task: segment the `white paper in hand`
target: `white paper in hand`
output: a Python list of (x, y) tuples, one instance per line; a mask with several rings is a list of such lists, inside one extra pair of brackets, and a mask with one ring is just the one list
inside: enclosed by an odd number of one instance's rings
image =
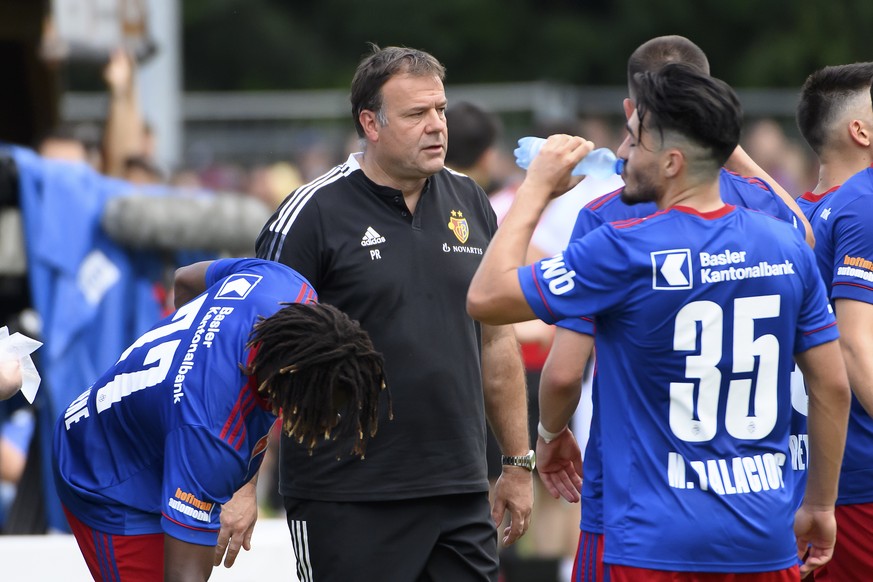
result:
[(31, 357), (32, 353), (43, 344), (18, 332), (10, 335), (7, 327), (3, 326), (0, 330), (0, 362), (15, 361), (19, 363), (22, 381), (21, 391), (27, 400), (32, 403), (38, 390), (41, 379)]

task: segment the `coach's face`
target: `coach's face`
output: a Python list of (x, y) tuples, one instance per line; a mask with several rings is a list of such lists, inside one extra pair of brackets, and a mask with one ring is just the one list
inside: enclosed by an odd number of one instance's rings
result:
[(382, 87), (382, 116), (376, 115), (372, 127), (373, 134), (370, 145), (375, 160), (382, 170), (396, 180), (418, 180), (426, 178), (443, 169), (448, 139), (445, 113), (447, 102), (442, 81), (437, 76), (415, 76), (402, 73), (389, 79)]
[(625, 186), (621, 194), (621, 200), (627, 204), (634, 204), (646, 202), (657, 202), (664, 190), (664, 186), (661, 179), (660, 168), (662, 149), (658, 144), (659, 140), (643, 127), (635, 110), (627, 122), (627, 135), (617, 152), (618, 156), (626, 160), (622, 174)]

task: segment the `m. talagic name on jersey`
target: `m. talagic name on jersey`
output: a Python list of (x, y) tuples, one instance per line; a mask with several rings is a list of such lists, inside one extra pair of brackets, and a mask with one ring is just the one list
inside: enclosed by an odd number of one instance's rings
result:
[(784, 488), (782, 468), (787, 457), (781, 452), (769, 452), (747, 456), (717, 459), (687, 460), (677, 452), (669, 452), (667, 462), (667, 481), (671, 487), (679, 489), (699, 489), (705, 491), (712, 491), (719, 495), (726, 495), (754, 493)]

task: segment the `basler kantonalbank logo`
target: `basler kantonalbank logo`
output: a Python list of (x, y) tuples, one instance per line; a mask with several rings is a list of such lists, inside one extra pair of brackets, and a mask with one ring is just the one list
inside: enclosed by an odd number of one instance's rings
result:
[(256, 275), (238, 274), (230, 276), (226, 279), (219, 290), (216, 295), (216, 299), (232, 299), (239, 300), (244, 299), (261, 280), (262, 276)]
[(691, 273), (691, 256), (690, 249), (671, 249), (673, 250), (658, 251), (650, 253), (653, 271), (652, 289), (663, 290), (672, 290), (691, 289), (693, 285), (693, 279)]

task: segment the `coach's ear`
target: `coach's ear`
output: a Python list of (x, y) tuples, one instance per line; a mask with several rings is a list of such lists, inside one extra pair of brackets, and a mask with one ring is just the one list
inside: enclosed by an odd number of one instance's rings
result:
[(363, 129), (365, 138), (369, 141), (373, 142), (378, 141), (379, 132), (381, 125), (379, 122), (377, 112), (367, 109), (363, 109), (359, 114), (359, 121)]

